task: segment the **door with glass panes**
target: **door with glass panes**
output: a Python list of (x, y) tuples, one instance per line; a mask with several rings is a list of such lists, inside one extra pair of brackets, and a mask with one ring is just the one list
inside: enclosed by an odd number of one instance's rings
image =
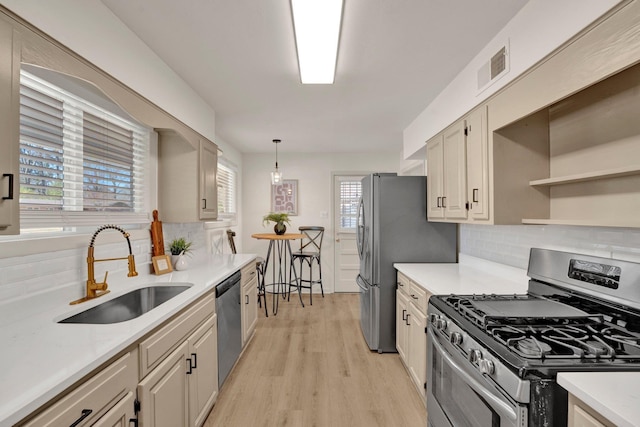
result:
[(357, 251), (356, 237), (355, 233), (356, 229), (358, 203), (361, 195), (361, 180), (365, 175), (334, 175), (334, 188), (335, 200), (334, 204), (335, 242), (335, 292), (359, 292), (355, 279), (359, 271), (359, 259)]

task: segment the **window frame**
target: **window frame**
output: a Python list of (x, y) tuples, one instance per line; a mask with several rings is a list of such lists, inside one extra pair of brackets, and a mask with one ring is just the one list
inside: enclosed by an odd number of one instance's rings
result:
[(221, 183), (220, 175), (223, 168), (229, 170), (232, 175), (232, 181), (233, 185), (231, 197), (233, 206), (233, 212), (223, 212), (218, 208), (218, 219), (224, 220), (228, 220), (233, 222), (237, 221), (238, 213), (238, 202), (239, 190), (238, 186), (239, 178), (239, 168), (235, 163), (224, 157), (219, 152), (218, 159), (217, 170), (218, 175), (217, 179), (218, 193), (218, 206), (228, 198), (221, 197), (220, 191)]

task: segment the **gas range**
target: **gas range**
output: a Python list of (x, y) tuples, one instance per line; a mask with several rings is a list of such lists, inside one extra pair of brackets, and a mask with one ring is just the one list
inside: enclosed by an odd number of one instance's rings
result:
[[(612, 371), (627, 370), (640, 371), (640, 264), (576, 254), (532, 248), (528, 272), (530, 279), (528, 294), (494, 295), (435, 295), (429, 300), (428, 369), (428, 383), (432, 388), (428, 393), (430, 424), (436, 427), (454, 425), (561, 425), (566, 422), (566, 393), (555, 381), (557, 373), (563, 371)], [(467, 388), (476, 393), (469, 393), (470, 407), (486, 406), (493, 417), (490, 422), (465, 421), (464, 416), (453, 414), (464, 410), (464, 392)], [(495, 408), (512, 408), (501, 415)], [(443, 387), (445, 383), (455, 391), (446, 392)], [(481, 401), (474, 401), (475, 396), (482, 396)]]

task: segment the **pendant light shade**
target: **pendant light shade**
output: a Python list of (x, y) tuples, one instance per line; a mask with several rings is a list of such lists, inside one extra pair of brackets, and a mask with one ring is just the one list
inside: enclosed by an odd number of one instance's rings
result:
[(278, 159), (277, 150), (278, 144), (282, 141), (278, 139), (274, 139), (273, 142), (275, 144), (276, 148), (276, 155), (275, 168), (271, 173), (271, 181), (272, 185), (277, 185), (282, 183), (282, 173), (278, 166)]

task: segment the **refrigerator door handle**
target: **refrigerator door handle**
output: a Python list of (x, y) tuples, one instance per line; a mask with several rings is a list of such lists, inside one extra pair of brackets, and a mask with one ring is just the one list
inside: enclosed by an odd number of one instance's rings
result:
[(359, 258), (361, 260), (363, 259), (364, 241), (363, 243), (364, 235), (364, 202), (362, 196), (359, 201), (359, 204), (357, 212), (356, 231), (356, 240)]
[(356, 282), (358, 286), (361, 290), (365, 292), (368, 291), (368, 288), (364, 280), (365, 279), (362, 279), (361, 275), (358, 274), (356, 278)]

